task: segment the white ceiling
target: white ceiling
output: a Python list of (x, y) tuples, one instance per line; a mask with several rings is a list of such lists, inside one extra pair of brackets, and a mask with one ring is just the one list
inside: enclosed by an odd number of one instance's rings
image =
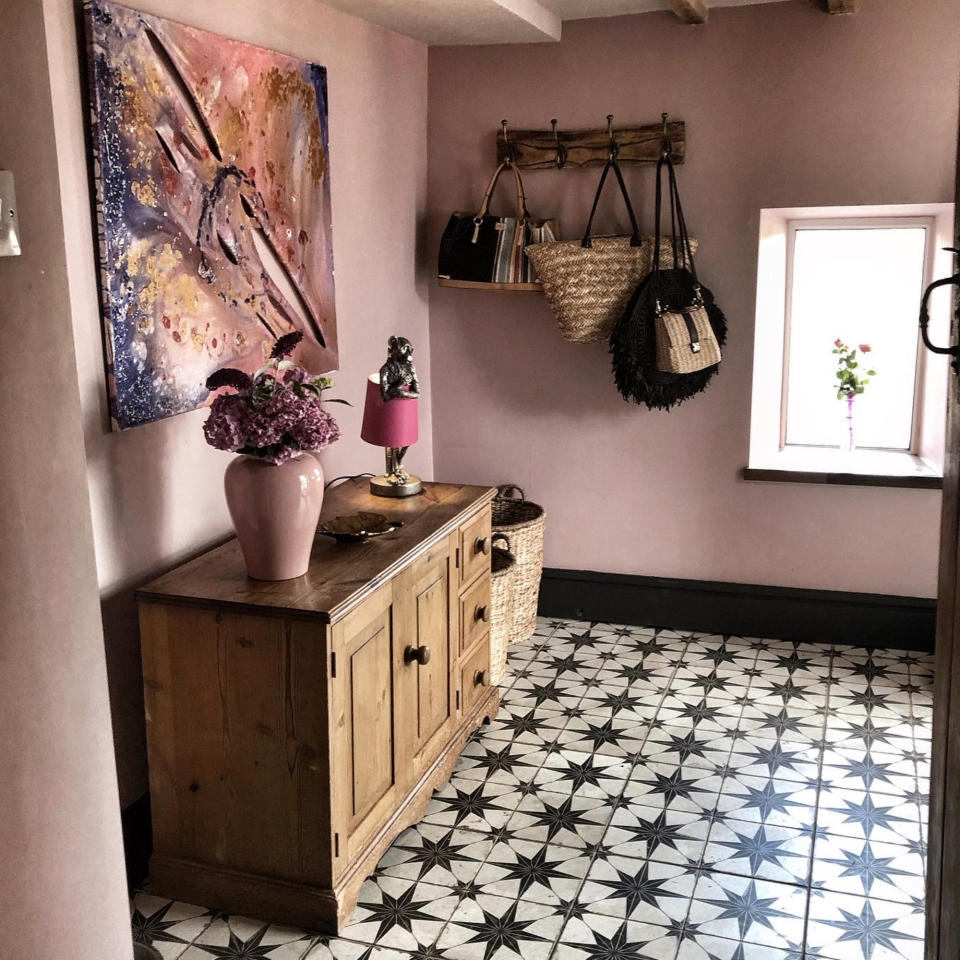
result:
[[(432, 45), (556, 42), (560, 40), (563, 20), (607, 17), (669, 9), (669, 0), (323, 0), (327, 5)], [(780, 0), (709, 0), (710, 7), (733, 6), (784, 1)]]

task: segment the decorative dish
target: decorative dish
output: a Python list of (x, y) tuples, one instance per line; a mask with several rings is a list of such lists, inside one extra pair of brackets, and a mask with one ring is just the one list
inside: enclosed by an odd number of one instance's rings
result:
[(396, 520), (389, 520), (385, 515), (369, 512), (362, 512), (354, 514), (336, 517), (332, 520), (321, 523), (318, 527), (318, 533), (334, 538), (338, 543), (358, 542), (390, 533), (402, 526), (402, 521)]

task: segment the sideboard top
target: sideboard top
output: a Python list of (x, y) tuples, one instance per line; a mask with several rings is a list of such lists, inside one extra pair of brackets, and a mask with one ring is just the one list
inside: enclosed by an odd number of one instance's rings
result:
[(376, 512), (403, 522), (403, 526), (389, 535), (353, 544), (338, 544), (330, 538), (319, 535), (315, 538), (309, 569), (304, 576), (287, 581), (256, 581), (247, 576), (238, 541), (234, 539), (161, 576), (136, 592), (139, 600), (150, 602), (169, 602), (208, 607), (219, 606), (257, 612), (315, 616), (327, 621), (337, 618), (433, 542), (453, 531), (465, 518), (492, 499), (497, 490), (481, 486), (424, 482), (424, 493), (401, 500), (371, 496), (365, 478), (345, 482), (327, 491), (320, 521), (361, 511)]

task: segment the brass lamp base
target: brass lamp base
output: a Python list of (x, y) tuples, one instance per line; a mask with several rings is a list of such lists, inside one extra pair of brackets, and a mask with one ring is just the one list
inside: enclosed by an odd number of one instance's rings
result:
[(401, 498), (415, 495), (421, 493), (423, 488), (420, 478), (408, 474), (402, 465), (402, 459), (408, 448), (386, 447), (386, 474), (370, 478), (370, 490), (371, 494), (384, 497)]
[(415, 495), (421, 493), (423, 489), (421, 479), (405, 473), (405, 480), (400, 480), (392, 475), (383, 475), (370, 478), (370, 493), (377, 496), (400, 498)]

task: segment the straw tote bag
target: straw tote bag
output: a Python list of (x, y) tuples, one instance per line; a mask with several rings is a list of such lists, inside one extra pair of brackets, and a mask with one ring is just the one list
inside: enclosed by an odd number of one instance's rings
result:
[[(653, 254), (653, 237), (641, 237), (632, 205), (617, 160), (611, 156), (603, 169), (584, 236), (581, 240), (561, 241), (528, 246), (525, 251), (536, 267), (546, 298), (556, 317), (561, 334), (568, 341), (584, 343), (605, 341), (622, 314), (639, 283), (651, 271)], [(632, 232), (630, 236), (591, 237), (593, 220), (608, 173), (613, 169), (629, 216)]]
[[(477, 213), (456, 212), (451, 216), (441, 240), (438, 262), (438, 275), (440, 286), (538, 292), (542, 289), (536, 278), (534, 266), (524, 255), (524, 248), (529, 244), (553, 240), (558, 232), (557, 221), (532, 218), (528, 212), (522, 180), (516, 166), (506, 160), (495, 169)], [(489, 205), (500, 175), (507, 167), (513, 172), (516, 189), (516, 217), (490, 215)]]

